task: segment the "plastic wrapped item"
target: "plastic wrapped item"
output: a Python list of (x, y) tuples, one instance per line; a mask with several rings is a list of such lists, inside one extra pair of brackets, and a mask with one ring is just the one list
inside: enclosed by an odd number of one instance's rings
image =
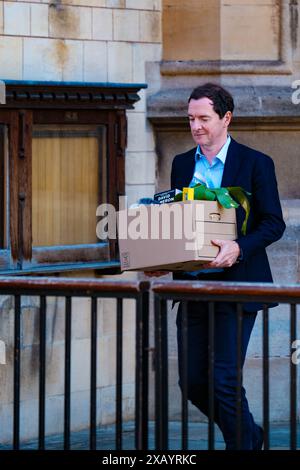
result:
[(138, 208), (139, 206), (144, 205), (159, 205), (159, 202), (158, 202), (153, 199), (148, 197), (143, 197), (145, 198), (140, 198), (137, 203), (135, 203), (131, 204), (129, 208), (132, 209)]
[(138, 202), (138, 205), (142, 205), (142, 204), (144, 205), (159, 204), (159, 202), (153, 199), (148, 197), (143, 197), (145, 198), (140, 198)]

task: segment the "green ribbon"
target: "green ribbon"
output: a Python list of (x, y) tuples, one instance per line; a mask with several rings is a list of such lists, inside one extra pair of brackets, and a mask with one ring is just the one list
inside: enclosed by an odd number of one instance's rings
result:
[[(217, 200), (221, 206), (228, 209), (231, 208), (236, 208), (240, 205), (242, 206), (245, 212), (245, 218), (243, 222), (241, 231), (243, 235), (246, 235), (247, 225), (248, 220), (250, 212), (250, 202), (247, 196), (252, 195), (241, 187), (234, 187), (208, 188), (203, 184), (199, 184), (192, 186), (194, 189), (194, 200), (207, 200), (212, 201)], [(182, 193), (180, 193), (175, 196), (175, 201), (182, 201)]]

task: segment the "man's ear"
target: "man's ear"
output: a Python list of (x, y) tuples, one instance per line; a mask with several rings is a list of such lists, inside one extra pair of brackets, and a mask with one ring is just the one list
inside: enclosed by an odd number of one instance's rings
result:
[(229, 111), (228, 110), (224, 116), (224, 124), (227, 128), (228, 127), (232, 119), (232, 113)]

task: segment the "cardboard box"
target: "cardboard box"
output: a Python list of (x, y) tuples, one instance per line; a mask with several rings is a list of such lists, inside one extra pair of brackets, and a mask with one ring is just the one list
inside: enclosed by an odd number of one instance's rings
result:
[(201, 269), (201, 264), (211, 261), (217, 256), (219, 248), (211, 243), (211, 239), (226, 239), (233, 240), (237, 238), (236, 227), (236, 216), (235, 209), (225, 209), (215, 201), (206, 201), (192, 200), (180, 202), (158, 205), (141, 206), (138, 208), (119, 211), (117, 219), (118, 226), (120, 261), (122, 270), (159, 270), (174, 271), (178, 270), (189, 271)]

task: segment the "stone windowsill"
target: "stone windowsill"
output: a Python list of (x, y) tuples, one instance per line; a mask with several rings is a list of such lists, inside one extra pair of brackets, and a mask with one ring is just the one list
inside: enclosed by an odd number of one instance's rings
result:
[(280, 60), (275, 61), (263, 60), (220, 60), (194, 61), (164, 61), (160, 62), (160, 71), (161, 75), (168, 75), (172, 76), (176, 75), (191, 75), (234, 74), (241, 74), (286, 75), (292, 74), (292, 70), (288, 63)]

